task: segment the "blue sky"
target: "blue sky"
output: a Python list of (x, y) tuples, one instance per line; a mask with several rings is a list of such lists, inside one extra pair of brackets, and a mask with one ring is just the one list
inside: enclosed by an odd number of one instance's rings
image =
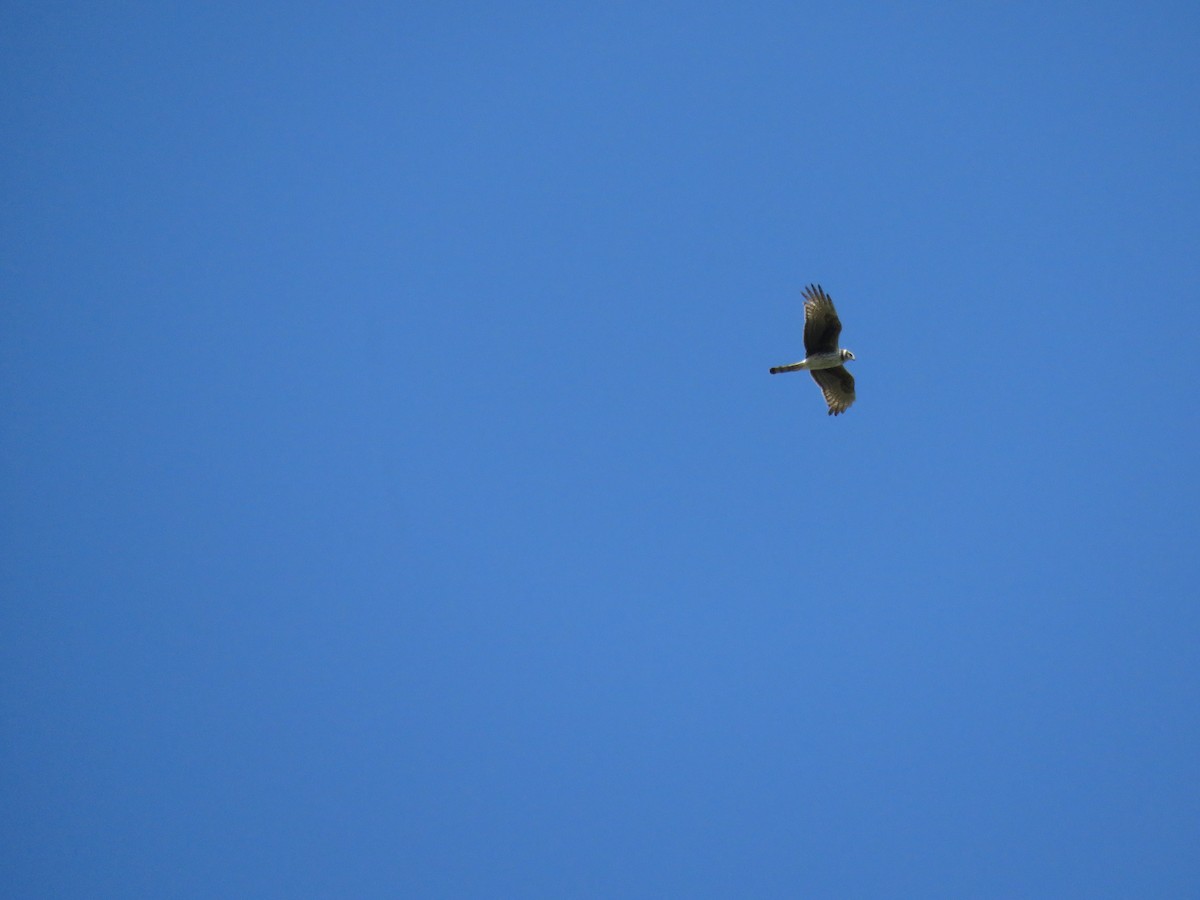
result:
[[(0, 26), (2, 218), (0, 573), (0, 865), (13, 896), (834, 897), (1195, 897), (1200, 884), (1197, 338), (1200, 334), (1200, 11), (1191, 3), (761, 4), (25, 4), (8, 4)], [(819, 281), (839, 304), (860, 398), (845, 416), (830, 419), (809, 376), (766, 373), (802, 355), (800, 289)]]

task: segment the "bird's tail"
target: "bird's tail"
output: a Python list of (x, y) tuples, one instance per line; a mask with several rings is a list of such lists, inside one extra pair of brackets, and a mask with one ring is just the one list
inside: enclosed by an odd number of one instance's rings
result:
[(775, 374), (800, 370), (805, 368), (805, 364), (802, 360), (801, 362), (770, 368), (770, 374)]

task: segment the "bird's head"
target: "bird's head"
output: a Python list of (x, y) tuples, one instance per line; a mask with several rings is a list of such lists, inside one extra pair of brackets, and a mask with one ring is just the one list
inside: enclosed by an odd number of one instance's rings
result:
[(843, 349), (840, 351), (841, 359), (845, 361), (855, 360), (855, 357), (853, 353), (847, 349)]

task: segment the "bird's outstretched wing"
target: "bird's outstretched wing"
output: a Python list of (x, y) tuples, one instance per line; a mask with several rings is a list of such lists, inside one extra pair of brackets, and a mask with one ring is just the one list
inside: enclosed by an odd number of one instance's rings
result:
[(838, 350), (838, 341), (842, 326), (831, 299), (819, 285), (811, 285), (803, 290), (805, 314), (804, 343), (807, 355), (832, 352)]
[(811, 375), (821, 389), (828, 407), (828, 414), (836, 416), (846, 411), (855, 401), (855, 385), (854, 378), (843, 365), (832, 368), (812, 370)]

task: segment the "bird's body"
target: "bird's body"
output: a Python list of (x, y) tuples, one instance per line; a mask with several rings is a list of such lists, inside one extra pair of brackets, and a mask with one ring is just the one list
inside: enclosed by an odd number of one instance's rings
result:
[(833, 368), (842, 365), (845, 359), (841, 351), (830, 353), (820, 353), (810, 356), (799, 362), (783, 366), (770, 368), (770, 374), (801, 370), (812, 370)]
[(851, 351), (837, 346), (842, 326), (831, 299), (819, 285), (810, 285), (803, 293), (805, 300), (805, 318), (804, 339), (806, 358), (796, 363), (770, 368), (771, 374), (803, 370), (809, 370), (820, 388), (827, 403), (829, 415), (837, 415), (846, 411), (856, 398), (853, 376), (845, 369), (844, 362), (856, 359)]

